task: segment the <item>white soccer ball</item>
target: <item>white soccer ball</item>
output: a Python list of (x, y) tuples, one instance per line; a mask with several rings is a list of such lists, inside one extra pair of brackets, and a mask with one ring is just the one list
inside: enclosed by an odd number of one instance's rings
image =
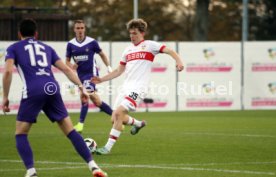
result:
[(84, 141), (86, 144), (90, 152), (93, 153), (95, 152), (97, 148), (97, 144), (95, 140), (91, 138), (85, 138)]

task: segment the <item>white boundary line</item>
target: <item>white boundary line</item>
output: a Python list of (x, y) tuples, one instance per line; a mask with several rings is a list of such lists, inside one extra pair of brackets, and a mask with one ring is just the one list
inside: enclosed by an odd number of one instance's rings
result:
[(272, 164), (276, 164), (276, 161), (273, 161), (269, 162), (237, 162), (221, 163), (210, 163), (194, 164), (171, 164), (169, 165), (180, 166), (207, 166), (222, 165), (263, 165)]
[[(276, 138), (276, 136), (275, 135), (263, 134), (234, 134), (228, 133), (230, 134), (226, 133), (216, 133), (200, 132), (187, 132), (183, 131), (185, 132), (181, 132), (181, 134), (188, 135), (198, 135), (215, 136), (228, 136), (239, 137), (243, 137), (260, 138)], [(106, 132), (100, 132), (94, 133), (96, 132), (92, 133), (96, 135), (102, 134), (106, 134)], [(36, 135), (32, 135), (33, 137), (38, 136), (45, 134), (46, 133), (37, 133)], [(53, 133), (49, 132), (48, 135), (56, 135), (56, 133)], [(5, 132), (2, 134), (11, 134), (9, 133), (5, 133)], [(121, 133), (125, 133), (127, 132), (123, 132)], [(88, 134), (90, 134), (89, 131)]]
[(228, 136), (243, 137), (247, 137), (262, 138), (276, 138), (276, 136), (270, 135), (253, 134), (235, 134), (219, 133), (215, 133), (199, 132), (182, 132), (182, 134), (189, 135), (201, 135), (216, 136)]
[[(166, 164), (160, 165), (134, 165), (120, 164), (116, 165), (112, 164), (101, 164), (102, 167), (111, 168), (138, 168), (157, 169), (174, 170), (195, 171), (210, 171), (214, 172), (231, 173), (249, 174), (256, 175), (268, 175), (273, 176), (276, 174), (273, 172), (263, 172), (259, 171), (239, 170), (220, 169), (204, 168), (183, 167), (170, 167), (171, 164), (164, 166)], [(54, 164), (79, 165), (83, 165), (81, 166), (76, 166), (60, 167), (56, 167), (48, 168), (50, 167), (44, 168), (37, 168), (37, 170), (56, 170), (71, 169), (75, 169), (86, 168), (88, 167), (84, 164), (86, 163), (74, 162), (64, 162), (44, 161), (36, 161), (37, 164)], [(230, 164), (275, 164), (276, 162), (236, 162), (228, 164), (232, 165)], [(186, 166), (201, 165), (217, 165), (222, 164), (227, 165), (228, 163), (209, 163), (205, 164), (181, 164)], [(10, 163), (23, 163), (19, 160), (1, 160), (0, 158), (0, 164), (1, 162)], [(23, 167), (22, 169), (0, 169), (0, 173), (1, 172), (7, 171), (5, 172), (14, 171), (24, 171)]]

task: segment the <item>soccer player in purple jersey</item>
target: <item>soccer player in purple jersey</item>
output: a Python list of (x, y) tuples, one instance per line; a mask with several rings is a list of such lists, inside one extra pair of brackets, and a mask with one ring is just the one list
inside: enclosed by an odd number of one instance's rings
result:
[(105, 177), (108, 175), (103, 171), (101, 170), (93, 159), (82, 137), (74, 130), (73, 125), (69, 117), (61, 96), (59, 86), (52, 73), (51, 66), (53, 65), (62, 71), (74, 84), (78, 85), (82, 99), (84, 102), (88, 100), (88, 95), (83, 87), (81, 82), (72, 70), (62, 62), (62, 61), (51, 47), (37, 40), (36, 39), (37, 34), (35, 21), (31, 19), (25, 19), (20, 23), (19, 34), (21, 41), (15, 43), (8, 47), (5, 59), (5, 71), (3, 77), (3, 111), (5, 113), (10, 111), (8, 98), (12, 79), (13, 65), (16, 66), (23, 82), (22, 98), (17, 115), (15, 137), (17, 150), (27, 170), (25, 177), (37, 177), (37, 173), (34, 166), (33, 153), (27, 137), (33, 123), (36, 123), (37, 117), (42, 109), (51, 122), (57, 122), (61, 130), (69, 139), (80, 156), (86, 161), (91, 172), (94, 177)]
[[(112, 72), (112, 68), (110, 66), (108, 58), (99, 46), (98, 42), (94, 39), (85, 35), (85, 25), (84, 21), (80, 20), (76, 20), (74, 23), (75, 38), (69, 41), (67, 45), (66, 56), (66, 64), (73, 69), (77, 71), (79, 78), (88, 92), (89, 92), (89, 96), (92, 102), (104, 112), (108, 114), (108, 115), (112, 115), (112, 110), (109, 105), (102, 101), (99, 96), (96, 92), (95, 84), (91, 83), (90, 80), (91, 77), (98, 76), (98, 71), (96, 66), (96, 62), (94, 58), (95, 53), (99, 55), (106, 66), (107, 66), (108, 72)], [(83, 131), (84, 122), (88, 111), (89, 104), (82, 102), (81, 111), (79, 120), (78, 124), (73, 127), (80, 133)], [(71, 63), (71, 57), (74, 61), (74, 64)]]

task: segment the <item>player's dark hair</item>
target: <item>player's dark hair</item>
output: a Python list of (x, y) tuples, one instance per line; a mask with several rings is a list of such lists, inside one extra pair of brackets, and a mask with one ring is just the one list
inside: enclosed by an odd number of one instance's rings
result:
[(36, 22), (32, 19), (25, 19), (20, 22), (19, 30), (22, 36), (25, 37), (30, 37), (34, 36), (36, 31), (37, 31), (37, 27)]
[(136, 28), (141, 32), (146, 32), (147, 30), (147, 23), (142, 19), (134, 19), (130, 20), (127, 24), (127, 30), (131, 29), (135, 29)]

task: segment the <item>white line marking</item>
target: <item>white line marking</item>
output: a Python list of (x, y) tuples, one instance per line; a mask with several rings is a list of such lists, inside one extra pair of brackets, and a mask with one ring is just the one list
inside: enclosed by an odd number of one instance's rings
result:
[[(61, 167), (57, 167), (41, 168), (36, 168), (36, 170), (42, 171), (44, 170), (48, 170), (46, 171), (51, 170), (56, 170), (71, 169), (77, 169), (84, 168), (88, 168), (87, 165), (85, 166), (75, 166)], [(25, 169), (23, 168), (21, 169), (0, 169), (0, 172), (20, 171), (25, 171)]]
[[(190, 163), (192, 164), (187, 163), (179, 164), (158, 164), (158, 166), (205, 166), (222, 165), (257, 165), (275, 164), (276, 164), (276, 161), (272, 161), (268, 162), (232, 162), (218, 163), (214, 162), (208, 163), (200, 163), (196, 164)], [(47, 161), (35, 161), (35, 163), (40, 164), (57, 164), (76, 165), (78, 164), (81, 165), (86, 163), (80, 162), (65, 162)], [(20, 160), (10, 160), (0, 159), (0, 164), (1, 162), (10, 163), (22, 163), (22, 161)]]
[(276, 136), (271, 135), (267, 135), (253, 134), (235, 134), (219, 133), (213, 133), (197, 132), (184, 132), (181, 134), (192, 135), (203, 135), (218, 136), (231, 136), (244, 137), (248, 137), (263, 138), (276, 138)]
[(264, 172), (256, 171), (240, 170), (236, 170), (220, 169), (202, 168), (183, 167), (166, 167), (162, 166), (148, 165), (109, 165), (103, 165), (101, 166), (112, 168), (116, 168), (120, 167), (125, 168), (141, 168), (158, 169), (176, 170), (197, 171), (211, 171), (216, 172), (233, 173), (249, 174), (260, 175), (275, 175), (275, 173), (273, 172)]
[(180, 164), (171, 164), (169, 165), (180, 166), (207, 166), (222, 165), (263, 165), (272, 164), (276, 164), (276, 161), (272, 161), (270, 162), (232, 162), (226, 163), (228, 162), (222, 163), (210, 163), (194, 164), (184, 164), (186, 163)]
[[(161, 165), (134, 165), (120, 164), (116, 165), (112, 164), (101, 164), (102, 167), (111, 168), (138, 168), (159, 169), (175, 170), (196, 171), (209, 171), (227, 173), (238, 173), (242, 174), (263, 175), (275, 175), (275, 173), (273, 172), (249, 171), (250, 170), (236, 170), (222, 169), (202, 168), (182, 167), (170, 167), (171, 163), (165, 166), (162, 166), (166, 164)], [(88, 167), (84, 164), (86, 163), (74, 162), (63, 162), (43, 161), (36, 161), (37, 164), (57, 164), (76, 165), (78, 164), (83, 166), (73, 166), (63, 167), (43, 168), (37, 168), (37, 170), (54, 170), (73, 169), (86, 168)], [(246, 163), (240, 162), (236, 162), (234, 163), (228, 163), (231, 164), (267, 164), (271, 163), (272, 164), (276, 163), (276, 162), (244, 162)], [(0, 162), (11, 163), (23, 163), (19, 160), (8, 160), (0, 159)], [(21, 171), (25, 169), (0, 169), (0, 171), (8, 171), (6, 172), (13, 171)], [(203, 165), (213, 165), (222, 164), (220, 163), (209, 163), (205, 164), (200, 164)], [(184, 164), (183, 165), (188, 166), (197, 165), (201, 165), (199, 164)], [(228, 164), (226, 163), (221, 163), (224, 164)]]

